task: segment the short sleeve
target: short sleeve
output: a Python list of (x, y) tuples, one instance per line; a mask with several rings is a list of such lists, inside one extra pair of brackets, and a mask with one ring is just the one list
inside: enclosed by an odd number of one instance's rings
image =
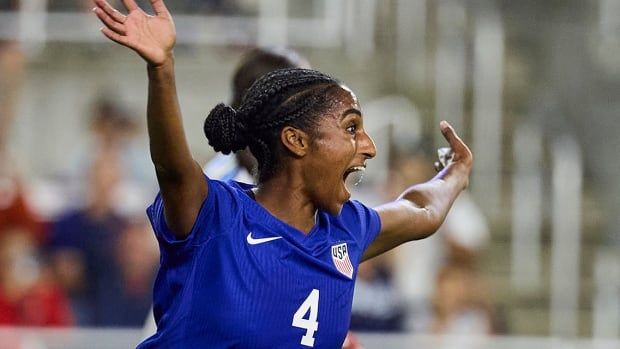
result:
[(164, 204), (160, 193), (157, 195), (153, 204), (148, 207), (146, 211), (162, 251), (170, 250), (175, 251), (188, 249), (202, 244), (214, 236), (219, 235), (227, 231), (226, 227), (231, 225), (231, 221), (235, 219), (239, 212), (239, 204), (235, 189), (223, 182), (209, 179), (208, 184), (209, 188), (207, 197), (203, 203), (200, 209), (195, 222), (187, 237), (183, 239), (177, 239), (168, 226), (165, 220), (164, 209)]
[(341, 215), (351, 230), (359, 231), (359, 234), (356, 234), (359, 244), (364, 252), (376, 238), (381, 229), (381, 224), (380, 217), (377, 211), (355, 200), (350, 200), (343, 208)]

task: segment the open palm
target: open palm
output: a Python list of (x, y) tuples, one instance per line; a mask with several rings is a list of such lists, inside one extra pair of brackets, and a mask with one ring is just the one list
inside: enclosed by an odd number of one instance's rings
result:
[(125, 15), (112, 7), (106, 0), (95, 0), (96, 6), (93, 10), (105, 26), (101, 30), (104, 35), (110, 39), (135, 51), (151, 65), (161, 65), (169, 58), (176, 40), (175, 26), (168, 10), (162, 0), (149, 0), (155, 13), (154, 17), (147, 14), (132, 0), (122, 0), (129, 14)]

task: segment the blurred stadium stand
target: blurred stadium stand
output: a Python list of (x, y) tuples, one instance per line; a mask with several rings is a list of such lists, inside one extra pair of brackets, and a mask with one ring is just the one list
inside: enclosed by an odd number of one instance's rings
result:
[[(334, 74), (349, 84), (365, 105), (372, 105), (372, 118), (365, 119), (382, 151), (374, 162), (378, 163), (358, 192), (359, 197), (378, 197), (367, 192), (385, 178), (395, 150), (419, 151), (431, 156), (441, 144), (437, 124), (440, 119), (451, 121), (473, 148), (476, 163), (469, 190), (489, 221), (491, 240), (481, 253), (477, 268), (488, 282), (493, 306), (505, 323), (504, 332), (516, 337), (487, 338), (470, 346), (478, 348), (620, 348), (620, 167), (617, 154), (620, 149), (620, 98), (620, 2), (616, 0), (519, 1), (399, 0), (240, 0), (236, 1), (170, 1), (178, 33), (177, 66), (178, 87), (190, 145), (201, 162), (212, 156), (199, 126), (211, 106), (228, 96), (230, 74), (242, 49), (254, 45), (287, 45), (301, 50), (316, 68)], [(26, 54), (26, 70), (15, 122), (10, 133), (10, 149), (27, 184), (34, 208), (49, 221), (73, 201), (67, 198), (69, 151), (86, 139), (90, 104), (102, 93), (108, 92), (138, 115), (144, 115), (146, 95), (143, 63), (131, 54), (106, 42), (99, 32), (96, 18), (87, 13), (88, 1), (21, 0), (21, 10), (10, 6), (14, 1), (0, 0), (0, 40), (20, 42)], [(69, 336), (92, 344), (54, 346), (59, 335), (48, 331), (2, 329), (0, 337), (31, 341), (23, 348), (93, 348), (92, 343), (102, 343), (100, 349), (134, 345), (141, 335), (134, 330), (70, 332)], [(436, 337), (373, 334), (360, 336), (367, 348), (431, 348)], [(410, 101), (411, 106), (383, 103), (387, 95)], [(439, 347), (470, 347), (446, 340)], [(108, 345), (110, 338), (118, 340), (118, 345)], [(136, 198), (133, 206), (146, 205)], [(575, 339), (595, 337), (597, 341)]]

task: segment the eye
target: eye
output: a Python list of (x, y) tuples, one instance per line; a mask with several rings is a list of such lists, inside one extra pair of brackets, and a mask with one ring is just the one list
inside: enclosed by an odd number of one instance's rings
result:
[(357, 130), (357, 125), (353, 123), (349, 125), (348, 125), (346, 129), (348, 133), (355, 134)]

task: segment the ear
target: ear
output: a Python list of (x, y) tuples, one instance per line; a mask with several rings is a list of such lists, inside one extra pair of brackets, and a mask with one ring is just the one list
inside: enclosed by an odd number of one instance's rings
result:
[(305, 156), (309, 149), (310, 143), (310, 139), (309, 135), (305, 132), (299, 129), (289, 126), (285, 126), (282, 130), (280, 135), (283, 146), (296, 156), (301, 157)]

